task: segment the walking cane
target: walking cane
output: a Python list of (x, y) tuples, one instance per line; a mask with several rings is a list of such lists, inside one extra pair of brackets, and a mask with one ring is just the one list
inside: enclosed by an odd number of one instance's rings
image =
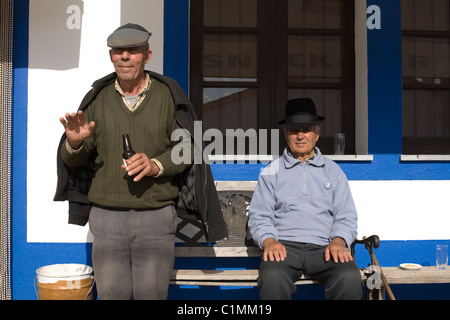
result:
[[(357, 240), (354, 242), (358, 243), (362, 243), (366, 246), (365, 247), (369, 252), (371, 259), (372, 265), (376, 265), (379, 270), (381, 275), (387, 292), (391, 300), (396, 300), (395, 297), (385, 276), (380, 265), (379, 264), (377, 259), (373, 251), (373, 247), (378, 249), (379, 243), (379, 238), (377, 235), (373, 235), (368, 238), (364, 236), (362, 241)], [(354, 248), (352, 248), (353, 253), (354, 252)]]

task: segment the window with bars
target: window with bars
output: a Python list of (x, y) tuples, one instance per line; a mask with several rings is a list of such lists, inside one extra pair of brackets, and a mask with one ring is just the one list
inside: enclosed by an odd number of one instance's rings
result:
[[(204, 131), (214, 127), (225, 133), (225, 129), (269, 129), (276, 129), (278, 121), (284, 119), (285, 106), (288, 99), (303, 97), (310, 97), (314, 100), (319, 114), (328, 118), (321, 127), (321, 137), (318, 145), (323, 153), (332, 153), (332, 138), (335, 132), (346, 132), (346, 153), (355, 153), (355, 60), (354, 37), (354, 1), (337, 0), (191, 0), (190, 58), (190, 97), (197, 109)], [(284, 137), (280, 132), (280, 147), (284, 147)]]
[(402, 0), (402, 24), (403, 104), (403, 154), (450, 154), (450, 0)]

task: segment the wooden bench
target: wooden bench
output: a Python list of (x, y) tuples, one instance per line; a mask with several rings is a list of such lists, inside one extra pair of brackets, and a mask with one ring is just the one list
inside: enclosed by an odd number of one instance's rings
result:
[(450, 283), (450, 269), (437, 269), (436, 266), (426, 266), (416, 270), (405, 270), (398, 267), (382, 267), (383, 272), (389, 284), (429, 284), (446, 283)]
[[(185, 258), (208, 258), (215, 257), (219, 258), (260, 257), (262, 253), (261, 249), (246, 239), (247, 211), (256, 182), (242, 181), (244, 182), (218, 182), (217, 186), (224, 216), (229, 228), (229, 238), (218, 242), (213, 245), (206, 245), (200, 222), (193, 220), (179, 221), (177, 235), (179, 243), (176, 247), (176, 257)], [(360, 269), (361, 277), (366, 284), (366, 298), (370, 300), (378, 300), (385, 299), (386, 291), (391, 299), (395, 299), (389, 284), (450, 283), (450, 269), (444, 270), (439, 270), (435, 267), (423, 267), (419, 270), (404, 270), (397, 267), (380, 267), (373, 251), (380, 245), (378, 236), (374, 235), (356, 242), (351, 246), (352, 254), (355, 254), (355, 247), (362, 245), (367, 249), (371, 257), (371, 265)], [(171, 285), (210, 286), (227, 286), (252, 287), (257, 286), (258, 269), (238, 269), (229, 268), (225, 270), (191, 269), (173, 269), (171, 280)], [(296, 281), (296, 285), (313, 284), (317, 282), (306, 274)], [(183, 231), (189, 227), (197, 230)]]
[[(257, 286), (258, 269), (237, 269), (230, 268), (221, 270), (211, 269), (176, 269), (172, 271), (171, 285), (197, 286), (226, 286), (253, 287)], [(207, 257), (230, 257), (234, 258), (243, 257), (261, 257), (262, 251), (259, 247), (253, 246), (220, 246), (223, 244), (219, 243), (213, 246), (176, 246), (176, 257), (188, 257), (192, 258)], [(374, 283), (377, 278), (379, 282), (366, 290), (366, 298), (369, 300), (381, 300), (385, 298), (385, 289), (380, 276), (374, 278)], [(362, 280), (366, 282), (376, 275), (378, 270), (369, 268), (362, 268), (360, 271)], [(295, 285), (317, 284), (317, 281), (307, 275), (303, 275), (296, 281)], [(379, 239), (376, 235), (363, 240), (358, 240), (358, 243), (362, 243), (368, 246), (373, 246), (372, 239)], [(393, 276), (395, 272), (391, 271), (388, 276)], [(354, 254), (354, 248), (352, 253)]]
[[(209, 270), (205, 269), (199, 270), (183, 269), (173, 270), (171, 284), (182, 285), (221, 286), (257, 286), (258, 269), (250, 269), (236, 270), (232, 269), (224, 270)], [(261, 257), (261, 250), (256, 247), (213, 247), (176, 247), (176, 257), (221, 257)], [(296, 281), (296, 285), (318, 283), (307, 275), (304, 275)], [(361, 275), (363, 280), (367, 280), (367, 276), (363, 269), (361, 269)]]
[[(231, 258), (248, 257), (261, 258), (262, 250), (251, 241), (247, 239), (246, 225), (248, 217), (248, 209), (256, 182), (252, 181), (231, 182), (221, 181), (216, 183), (223, 214), (229, 228), (229, 238), (219, 241), (213, 245), (206, 245), (204, 236), (200, 222), (195, 220), (179, 220), (177, 234), (179, 244), (176, 247), (176, 257), (183, 258)], [(191, 269), (173, 269), (171, 281), (171, 285), (210, 286), (257, 286), (258, 269), (238, 269), (229, 268), (225, 270)], [(318, 283), (308, 275), (304, 275), (296, 281), (297, 285)], [(365, 281), (375, 272), (361, 269), (361, 277)]]

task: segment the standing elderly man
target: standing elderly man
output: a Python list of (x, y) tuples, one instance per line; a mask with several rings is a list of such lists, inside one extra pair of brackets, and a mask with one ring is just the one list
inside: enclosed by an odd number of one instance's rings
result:
[(283, 128), (288, 147), (284, 151), (282, 156), (265, 168), (261, 174), (249, 208), (249, 230), (255, 242), (264, 250), (258, 281), (261, 299), (291, 299), (291, 295), (296, 291), (295, 280), (303, 274), (308, 274), (325, 286), (325, 298), (330, 299), (362, 299), (362, 283), (359, 270), (348, 249), (356, 237), (357, 229), (357, 214), (346, 176), (337, 164), (323, 156), (316, 146), (320, 132), (318, 124), (325, 119), (317, 115), (315, 105), (310, 98), (289, 100), (286, 106), (286, 119), (278, 123)]
[[(60, 120), (65, 130), (58, 151), (58, 183), (55, 201), (69, 200), (69, 223), (84, 225), (89, 221), (90, 229), (94, 237), (92, 257), (99, 299), (163, 299), (167, 297), (169, 281), (174, 262), (174, 245), (176, 226), (176, 218), (180, 194), (179, 177), (186, 177), (186, 171), (193, 182), (190, 189), (190, 206), (182, 206), (185, 211), (196, 210), (208, 226), (207, 239), (213, 242), (227, 236), (227, 229), (220, 211), (220, 206), (209, 166), (175, 162), (174, 146), (183, 151), (190, 150), (193, 159), (193, 146), (190, 137), (173, 142), (170, 135), (180, 127), (192, 132), (195, 114), (183, 91), (173, 79), (144, 70), (152, 55), (148, 42), (150, 34), (144, 27), (134, 24), (127, 24), (115, 30), (107, 39), (107, 44), (110, 48), (110, 58), (116, 72), (94, 82), (92, 90), (84, 97), (78, 112), (65, 114)], [(132, 146), (136, 153), (127, 161), (127, 165), (122, 164), (123, 134), (129, 134)], [(199, 196), (194, 191), (205, 187), (206, 193)]]

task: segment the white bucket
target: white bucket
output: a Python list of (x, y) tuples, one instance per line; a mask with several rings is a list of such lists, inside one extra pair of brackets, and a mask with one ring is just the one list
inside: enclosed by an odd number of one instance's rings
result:
[(39, 300), (77, 300), (92, 299), (92, 290), (94, 283), (94, 279), (92, 274), (93, 270), (90, 266), (79, 264), (55, 264), (42, 267), (36, 270), (37, 276), (38, 296)]

